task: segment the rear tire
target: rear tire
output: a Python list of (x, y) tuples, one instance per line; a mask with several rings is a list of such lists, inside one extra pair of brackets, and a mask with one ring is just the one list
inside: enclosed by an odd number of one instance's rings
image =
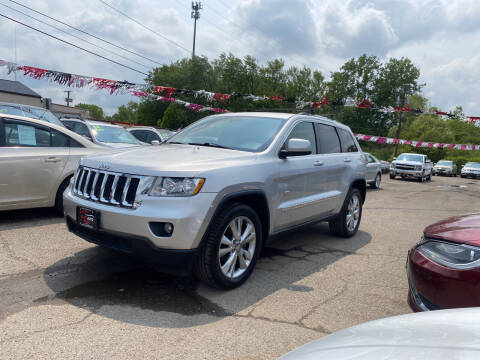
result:
[(247, 280), (252, 273), (262, 248), (262, 224), (256, 212), (250, 207), (241, 203), (230, 203), (223, 208), (213, 221), (208, 230), (195, 265), (195, 276), (200, 280), (214, 287), (224, 289), (232, 289), (239, 286)]
[(357, 232), (361, 221), (362, 209), (362, 196), (359, 190), (355, 188), (351, 188), (346, 198), (341, 211), (337, 218), (329, 222), (330, 234), (337, 236), (347, 238), (354, 236)]
[(68, 187), (71, 177), (72, 176), (70, 176), (61, 183), (57, 192), (55, 200), (55, 208), (58, 214), (62, 216), (64, 215), (63, 200), (63, 194), (67, 187)]
[(371, 185), (372, 188), (374, 189), (378, 189), (380, 188), (381, 176), (380, 174), (377, 174), (375, 178), (375, 180)]
[(389, 177), (390, 175), (390, 179), (395, 179), (395, 174), (390, 174)]

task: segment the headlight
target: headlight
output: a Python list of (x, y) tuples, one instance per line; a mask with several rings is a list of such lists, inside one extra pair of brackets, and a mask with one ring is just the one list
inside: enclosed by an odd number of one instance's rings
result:
[(444, 266), (455, 269), (471, 269), (480, 266), (480, 249), (475, 247), (461, 244), (455, 244), (436, 241), (428, 241), (419, 246), (417, 250), (432, 261)]
[(200, 178), (190, 178), (168, 177), (157, 177), (154, 182), (150, 190), (149, 194), (150, 196), (167, 197), (171, 197), (192, 196), (197, 194), (201, 189), (206, 179)]

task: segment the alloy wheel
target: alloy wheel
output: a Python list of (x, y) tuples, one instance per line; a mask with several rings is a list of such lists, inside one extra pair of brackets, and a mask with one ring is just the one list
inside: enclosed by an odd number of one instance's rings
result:
[(254, 224), (247, 216), (239, 216), (232, 219), (228, 224), (223, 232), (218, 251), (218, 259), (220, 268), (222, 272), (227, 278), (234, 279), (239, 277), (248, 269), (255, 254), (256, 236), (256, 232)]
[(346, 217), (346, 226), (349, 231), (354, 231), (358, 224), (360, 216), (360, 200), (358, 195), (354, 194), (350, 200), (350, 201), (347, 208)]

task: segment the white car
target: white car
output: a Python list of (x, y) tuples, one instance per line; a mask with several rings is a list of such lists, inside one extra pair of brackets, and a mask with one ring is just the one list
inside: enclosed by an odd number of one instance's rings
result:
[(88, 140), (64, 127), (45, 121), (19, 116), (0, 114), (0, 210), (7, 210), (27, 208), (55, 206), (59, 212), (63, 212), (62, 194), (75, 170), (81, 157), (107, 149), (94, 144)]
[(153, 127), (143, 126), (136, 126), (134, 127), (127, 128), (127, 132), (128, 131), (140, 141), (150, 144), (155, 144), (155, 140), (159, 143), (163, 142), (167, 140), (176, 133), (176, 132), (165, 129), (158, 129)]
[(456, 359), (480, 359), (480, 329), (479, 325), (480, 313), (480, 308), (464, 308), (462, 309), (444, 310), (395, 316), (366, 323), (348, 328), (307, 344), (281, 357), (282, 360), (334, 360), (361, 360), (374, 360), (383, 359), (388, 360), (423, 359), (447, 360)]
[(75, 119), (63, 119), (62, 117), (61, 121), (66, 127), (78, 134), (99, 145), (112, 148), (120, 148), (144, 145), (149, 145), (138, 140), (121, 126), (104, 122), (96, 121), (87, 121)]

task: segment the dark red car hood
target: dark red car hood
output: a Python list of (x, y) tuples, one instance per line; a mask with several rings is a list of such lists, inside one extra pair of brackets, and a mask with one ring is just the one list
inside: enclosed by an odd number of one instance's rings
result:
[(459, 216), (454, 217), (438, 222), (427, 227), (424, 231), (426, 237), (439, 239), (468, 244), (475, 246), (480, 246), (480, 212), (479, 214), (475, 214)]

